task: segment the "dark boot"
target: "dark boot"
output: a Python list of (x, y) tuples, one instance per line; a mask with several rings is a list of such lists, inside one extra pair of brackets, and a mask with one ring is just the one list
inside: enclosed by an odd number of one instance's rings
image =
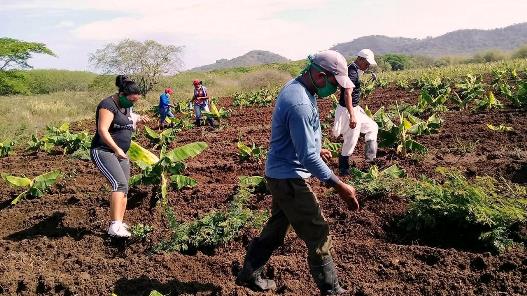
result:
[(344, 156), (340, 155), (339, 158), (339, 174), (342, 176), (348, 176), (349, 174), (350, 165), (349, 164), (349, 156)]
[(243, 267), (236, 279), (236, 285), (245, 286), (253, 290), (259, 291), (276, 290), (276, 284), (273, 280), (262, 278), (262, 274), (266, 263), (272, 253), (272, 250), (268, 248), (264, 248), (259, 242), (258, 238), (255, 238), (251, 243), (248, 248)]
[(371, 141), (367, 141), (365, 144), (365, 160), (368, 162), (373, 162), (376, 157), (377, 153), (377, 141), (373, 140)]
[(253, 270), (250, 263), (246, 261), (241, 271), (238, 275), (236, 279), (236, 284), (241, 286), (245, 286), (253, 290), (258, 291), (263, 291), (274, 290), (277, 288), (276, 284), (274, 280), (262, 278), (262, 274), (263, 272), (264, 266), (263, 266), (256, 270)]
[(207, 118), (207, 120), (208, 124), (212, 127), (215, 127), (215, 122), (213, 118)]
[(309, 264), (310, 271), (312, 276), (322, 295), (336, 295), (348, 292), (340, 286), (336, 272), (335, 266), (331, 256), (326, 256), (322, 261), (322, 265), (314, 265), (310, 263)]
[(195, 121), (195, 125), (198, 127), (201, 126), (201, 120), (200, 119), (196, 119)]

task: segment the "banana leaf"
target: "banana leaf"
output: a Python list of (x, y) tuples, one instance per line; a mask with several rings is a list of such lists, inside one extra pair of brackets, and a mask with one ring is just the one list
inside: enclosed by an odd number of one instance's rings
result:
[(33, 183), (32, 187), (33, 187), (41, 191), (43, 191), (47, 189), (47, 188), (55, 183), (61, 175), (61, 171), (55, 170), (57, 171), (52, 171), (38, 176), (33, 179)]
[(137, 143), (133, 140), (129, 149), (128, 152), (129, 159), (134, 162), (143, 169), (148, 166), (152, 166), (153, 165), (159, 161), (159, 158), (151, 152), (142, 147)]
[(20, 177), (5, 175), (3, 175), (4, 180), (10, 184), (15, 187), (30, 187), (33, 185), (33, 181), (31, 179), (24, 177)]
[(264, 178), (260, 176), (240, 176), (239, 179), (239, 185), (242, 187), (255, 187), (260, 186), (260, 185), (265, 183), (265, 178)]
[(151, 129), (147, 126), (145, 126), (145, 134), (147, 138), (155, 142), (158, 142), (160, 138), (160, 134)]
[(173, 186), (178, 190), (179, 190), (186, 187), (195, 187), (193, 186), (197, 185), (197, 181), (189, 177), (182, 175), (173, 175), (171, 176), (170, 177), (172, 186)]
[(198, 155), (202, 152), (208, 147), (207, 143), (203, 142), (194, 142), (174, 149), (170, 151), (165, 154), (165, 157), (167, 157), (173, 162), (180, 162), (192, 157), (194, 157)]
[(426, 153), (428, 150), (425, 146), (419, 143), (414, 140), (406, 140), (404, 144), (405, 147), (407, 151), (414, 152), (422, 153)]

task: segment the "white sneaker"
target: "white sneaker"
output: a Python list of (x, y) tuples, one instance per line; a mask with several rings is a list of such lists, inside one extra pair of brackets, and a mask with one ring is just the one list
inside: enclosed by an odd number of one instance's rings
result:
[(129, 225), (123, 222), (123, 223), (120, 224), (127, 230), (130, 229)]
[(122, 238), (128, 238), (132, 235), (131, 234), (122, 223), (112, 223), (109, 228), (108, 230), (108, 234), (111, 236)]

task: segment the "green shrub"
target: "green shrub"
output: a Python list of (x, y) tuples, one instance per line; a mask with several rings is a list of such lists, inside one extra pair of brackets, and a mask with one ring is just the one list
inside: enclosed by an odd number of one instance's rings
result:
[[(182, 223), (178, 222), (174, 212), (171, 207), (166, 207), (165, 211), (171, 233), (171, 238), (158, 244), (155, 248), (156, 251), (177, 251), (182, 252), (190, 250), (205, 249), (210, 249), (222, 244), (229, 242), (238, 236), (245, 227), (261, 227), (269, 216), (263, 212), (253, 211), (246, 207), (254, 189), (249, 186), (254, 184), (264, 182), (264, 178), (255, 179), (252, 177), (248, 180), (241, 179), (238, 193), (233, 198), (228, 209), (221, 211), (213, 211), (196, 220)], [(261, 186), (256, 184), (257, 187)]]

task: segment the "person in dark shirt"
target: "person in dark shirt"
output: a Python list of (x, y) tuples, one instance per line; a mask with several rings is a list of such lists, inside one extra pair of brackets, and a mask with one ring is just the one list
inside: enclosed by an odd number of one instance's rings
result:
[(130, 175), (130, 164), (126, 153), (130, 147), (131, 143), (132, 132), (137, 122), (149, 121), (148, 117), (142, 117), (132, 112), (132, 107), (140, 98), (140, 89), (134, 82), (123, 75), (116, 76), (117, 93), (102, 100), (97, 107), (96, 112), (96, 132), (91, 144), (90, 155), (92, 160), (100, 171), (108, 180), (112, 188), (112, 193), (110, 199), (110, 213), (111, 223), (108, 230), (108, 234), (115, 237), (127, 238), (131, 235), (126, 224), (122, 223), (127, 203), (128, 183)]
[(360, 72), (365, 71), (371, 66), (377, 64), (372, 51), (368, 49), (363, 49), (357, 54), (357, 58), (348, 68), (348, 76), (355, 86), (352, 90), (347, 90), (341, 89), (339, 104), (335, 112), (335, 120), (333, 128), (333, 136), (337, 137), (342, 134), (344, 142), (339, 160), (339, 173), (344, 176), (349, 174), (349, 157), (352, 155), (357, 143), (360, 133), (365, 134), (365, 155), (366, 161), (370, 162), (376, 159), (378, 126), (364, 111), (359, 105), (360, 99), (360, 87), (361, 83), (360, 78)]

